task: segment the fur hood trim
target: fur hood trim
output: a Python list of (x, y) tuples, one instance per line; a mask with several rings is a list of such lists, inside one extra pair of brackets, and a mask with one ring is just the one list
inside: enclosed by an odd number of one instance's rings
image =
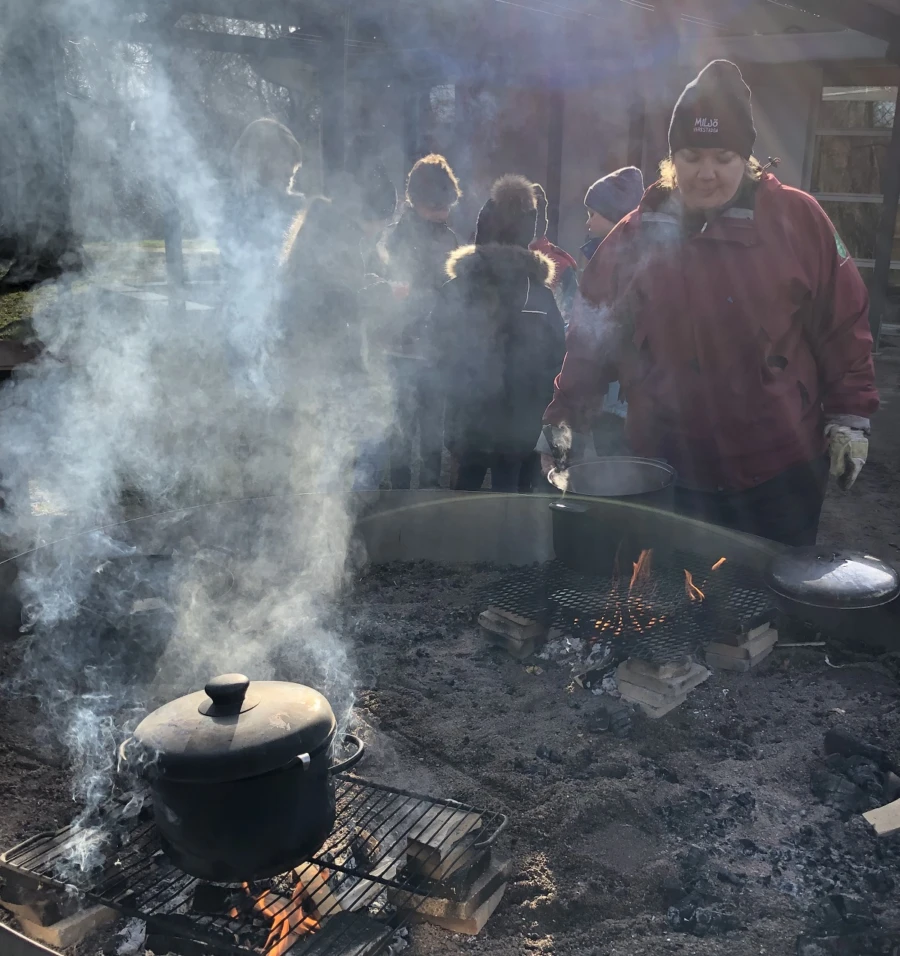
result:
[(472, 245), (461, 247), (451, 254), (447, 262), (446, 272), (450, 279), (465, 278), (503, 283), (514, 280), (524, 274), (531, 280), (549, 287), (553, 282), (556, 267), (551, 259), (545, 255), (519, 246), (492, 243), (484, 245)]

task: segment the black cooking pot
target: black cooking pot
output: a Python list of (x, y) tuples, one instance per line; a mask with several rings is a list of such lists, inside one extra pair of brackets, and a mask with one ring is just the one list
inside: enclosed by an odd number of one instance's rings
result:
[(773, 558), (766, 572), (766, 582), (774, 594), (778, 607), (789, 616), (815, 627), (826, 634), (869, 644), (896, 644), (898, 636), (896, 612), (900, 607), (900, 578), (895, 569), (871, 555), (807, 547), (786, 550)]
[[(575, 464), (567, 470), (567, 496), (551, 503), (554, 551), (558, 559), (575, 570), (602, 577), (611, 576), (618, 560), (619, 568), (628, 570), (644, 549), (652, 548), (657, 551), (663, 546), (658, 523), (654, 521), (654, 512), (672, 510), (676, 477), (674, 469), (663, 461), (630, 457), (606, 457)], [(610, 507), (611, 499), (622, 503), (622, 508)]]
[(336, 725), (334, 714), (326, 698), (311, 688), (287, 682), (253, 682), (238, 673), (212, 679), (203, 691), (180, 698), (149, 714), (119, 750), (122, 764), (142, 774), (150, 782), (155, 820), (167, 855), (188, 874), (213, 882), (243, 882), (283, 873), (315, 854), (332, 830), (335, 819), (335, 798), (332, 774), (355, 766), (363, 754), (363, 742), (351, 735), (346, 736), (357, 752), (339, 764), (331, 765)]

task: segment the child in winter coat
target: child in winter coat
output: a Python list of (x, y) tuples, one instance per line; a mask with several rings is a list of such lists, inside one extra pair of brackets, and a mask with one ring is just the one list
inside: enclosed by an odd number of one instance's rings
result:
[(434, 154), (419, 159), (408, 175), (405, 207), (398, 222), (388, 230), (381, 244), (384, 277), (402, 285), (407, 297), (398, 309), (397, 324), (400, 344), (395, 361), (397, 412), (391, 452), (391, 488), (411, 488), (412, 440), (417, 426), (420, 437), (421, 468), (419, 486), (425, 488), (439, 488), (443, 442), (443, 408), (439, 396), (432, 387), (432, 370), (428, 361), (429, 348), (427, 319), (434, 306), (438, 292), (446, 279), (444, 270), (447, 258), (458, 246), (457, 238), (447, 223), (450, 212), (461, 196), (458, 180), (444, 157)]
[(529, 460), (541, 426), (541, 401), (552, 394), (554, 378), (560, 369), (565, 349), (564, 325), (551, 289), (555, 266), (545, 255), (528, 249), (534, 236), (537, 204), (532, 184), (520, 176), (505, 176), (494, 184), (491, 196), (479, 214), (474, 245), (460, 249), (450, 257), (446, 270), (451, 280), (442, 288), (432, 319), (438, 378), (446, 392), (445, 439), (458, 467), (452, 486), (457, 490), (478, 491), (490, 469), (492, 491), (517, 492), (521, 470)]
[(587, 263), (590, 261), (601, 243), (621, 219), (638, 206), (644, 193), (643, 175), (639, 169), (633, 166), (616, 170), (593, 183), (587, 192), (584, 203), (588, 216), (586, 225), (589, 238), (580, 249)]

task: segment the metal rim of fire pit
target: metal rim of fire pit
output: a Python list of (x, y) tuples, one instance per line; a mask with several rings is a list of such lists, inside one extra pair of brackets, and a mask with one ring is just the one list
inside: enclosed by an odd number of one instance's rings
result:
[[(393, 890), (425, 900), (435, 893), (428, 880), (399, 873), (396, 865), (403, 860), (408, 837), (430, 821), (427, 815), (446, 812), (479, 815), (482, 825), (454, 845), (450, 855), (489, 850), (509, 822), (500, 811), (484, 811), (451, 800), (429, 797), (340, 774), (337, 778), (338, 821), (326, 845), (310, 859), (310, 864), (343, 877), (333, 895), (336, 905), (366, 899), (370, 908), (389, 910), (388, 892)], [(273, 953), (278, 943), (266, 941), (267, 928), (254, 929), (255, 915), (199, 914), (188, 912), (197, 886), (209, 885), (182, 872), (164, 858), (153, 823), (139, 817), (122, 825), (119, 846), (112, 848), (117, 858), (105, 864), (100, 877), (79, 890), (86, 900), (114, 908), (126, 916), (142, 918), (153, 931), (208, 944), (214, 954)], [(71, 825), (55, 832), (35, 835), (0, 855), (0, 866), (37, 886), (69, 892), (72, 884), (61, 878), (58, 866), (79, 832)], [(333, 934), (322, 945), (316, 943), (327, 935), (319, 932), (298, 939), (285, 952), (315, 956), (337, 956), (344, 951), (341, 933)], [(373, 956), (387, 948), (396, 930), (406, 924), (416, 905), (386, 925), (385, 935), (370, 946), (353, 949), (355, 956)], [(363, 867), (355, 861), (353, 846), (360, 839), (375, 840), (377, 850)], [(282, 897), (286, 905), (277, 913), (283, 919), (300, 910), (301, 904)], [(255, 931), (257, 942), (241, 943)], [(251, 890), (257, 891), (271, 881), (263, 881)], [(241, 887), (234, 886), (234, 895), (240, 895)]]

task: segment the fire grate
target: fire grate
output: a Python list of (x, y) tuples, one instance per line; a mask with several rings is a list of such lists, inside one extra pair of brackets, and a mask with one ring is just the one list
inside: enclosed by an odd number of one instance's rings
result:
[(88, 831), (70, 826), (52, 834), (40, 834), (0, 855), (0, 870), (37, 890), (72, 890), (72, 861), (92, 838), (102, 846), (103, 862), (79, 888), (82, 897), (147, 921), (148, 931), (205, 944), (210, 955), (373, 956), (389, 947), (397, 931), (436, 889), (435, 869), (411, 868), (408, 856), (410, 841), (426, 842), (428, 852), (440, 856), (442, 873), (473, 858), (489, 857), (490, 848), (508, 821), (504, 815), (339, 775), (335, 778), (338, 820), (328, 841), (310, 862), (280, 877), (249, 885), (208, 884), (184, 873), (166, 859), (146, 805), (139, 815), (109, 830)]
[[(727, 561), (714, 571), (695, 556), (675, 552), (663, 568), (654, 568), (648, 580), (632, 588), (629, 576), (607, 581), (571, 570), (557, 560), (514, 570), (483, 593), (483, 606), (492, 606), (557, 627), (569, 635), (610, 644), (616, 658), (635, 657), (660, 663), (681, 659), (729, 633), (736, 633), (775, 617), (771, 600), (760, 577), (748, 569)], [(705, 599), (692, 601), (687, 596), (684, 568), (690, 570)]]

